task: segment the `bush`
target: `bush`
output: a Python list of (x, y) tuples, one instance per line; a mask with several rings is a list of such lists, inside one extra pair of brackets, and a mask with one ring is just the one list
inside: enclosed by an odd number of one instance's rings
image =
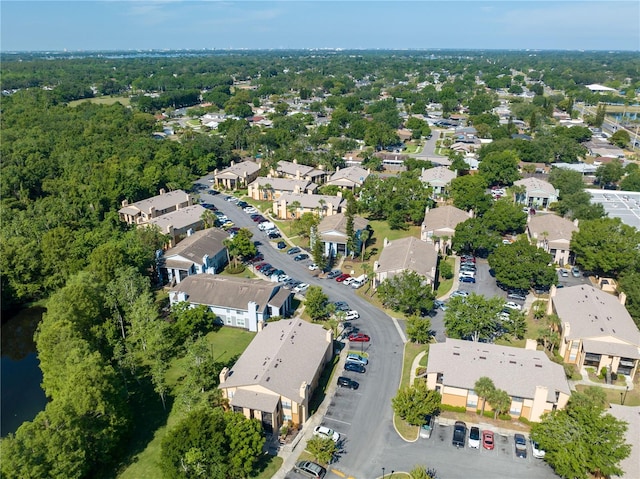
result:
[(500, 414), (498, 415), (498, 419), (505, 421), (509, 421), (513, 419), (512, 418), (510, 414), (506, 414)]
[(612, 371), (611, 376), (612, 381), (614, 381), (618, 379), (618, 377), (617, 373), (613, 372)]
[(565, 373), (565, 374), (568, 379), (573, 379), (577, 372), (576, 368), (574, 364), (565, 364), (563, 365)]
[(443, 262), (440, 262), (440, 276), (445, 279), (449, 279), (453, 277), (453, 270), (450, 263), (445, 261), (441, 261)]
[(235, 267), (231, 264), (227, 266), (226, 271), (230, 274), (239, 274), (245, 271), (245, 266), (239, 263), (237, 267)]
[(460, 406), (453, 406), (445, 404), (440, 404), (440, 409), (444, 411), (455, 412), (465, 413), (467, 411), (466, 407)]
[(531, 421), (530, 421), (524, 417), (520, 417), (519, 416), (518, 421), (524, 424), (529, 426), (531, 425)]
[(604, 366), (601, 370), (599, 375), (600, 379), (605, 379), (606, 377), (607, 372), (607, 368), (605, 367)]

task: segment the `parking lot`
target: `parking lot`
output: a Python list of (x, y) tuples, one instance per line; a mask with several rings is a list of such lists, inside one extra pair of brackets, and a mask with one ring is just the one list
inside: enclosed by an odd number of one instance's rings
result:
[(588, 189), (587, 191), (591, 196), (591, 203), (596, 204), (602, 204), (608, 216), (620, 218), (624, 224), (634, 227), (640, 231), (640, 192), (633, 192), (593, 189)]

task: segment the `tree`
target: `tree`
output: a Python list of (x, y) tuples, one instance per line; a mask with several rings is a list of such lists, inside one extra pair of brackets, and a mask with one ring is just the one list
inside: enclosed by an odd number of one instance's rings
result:
[(527, 214), (523, 212), (520, 206), (515, 204), (507, 198), (500, 198), (494, 205), (494, 206), (485, 213), (482, 218), (482, 222), (486, 229), (490, 231), (494, 231), (502, 235), (509, 233), (516, 234), (523, 232), (527, 221)]
[(540, 422), (532, 425), (531, 436), (546, 452), (545, 459), (561, 477), (569, 477), (579, 479), (587, 479), (591, 477), (605, 477), (624, 474), (619, 463), (631, 453), (631, 445), (625, 443), (625, 432), (628, 427), (627, 423), (617, 419), (606, 412), (605, 406), (598, 397), (587, 393), (574, 392), (565, 409), (553, 411), (543, 415)]
[(337, 447), (332, 438), (315, 436), (308, 440), (306, 449), (314, 458), (318, 462), (322, 464), (329, 464), (332, 460), (334, 455), (337, 451)]
[(439, 392), (434, 390), (428, 390), (425, 380), (417, 380), (415, 385), (406, 387), (399, 390), (397, 394), (392, 400), (392, 406), (395, 413), (409, 424), (414, 425), (422, 425), (426, 415), (433, 414), (439, 410), (441, 402), (441, 396)]
[(205, 334), (213, 328), (216, 319), (216, 315), (208, 309), (207, 305), (198, 305), (193, 307), (187, 302), (178, 302), (173, 305), (171, 309), (171, 318), (174, 322), (173, 328), (179, 341), (183, 341), (188, 338), (192, 338), (200, 334)]
[(623, 177), (624, 171), (621, 161), (615, 160), (599, 166), (596, 171), (595, 175), (602, 189), (603, 188), (608, 185), (616, 183)]
[(266, 439), (265, 439), (261, 422), (254, 419), (247, 419), (242, 413), (228, 412), (225, 415), (225, 436), (227, 437), (230, 453), (228, 457), (231, 477), (250, 477), (254, 476), (254, 469), (261, 454)]
[(312, 240), (312, 256), (314, 261), (320, 270), (323, 271), (326, 267), (327, 260), (324, 255), (324, 245), (320, 238), (316, 228), (314, 228), (311, 236)]
[(360, 230), (361, 253), (360, 257), (363, 262), (365, 259), (365, 255), (366, 245), (369, 238), (371, 234), (371, 231), (367, 228), (368, 229)]
[(626, 147), (630, 142), (630, 137), (629, 132), (623, 129), (620, 129), (613, 133), (609, 139), (610, 143), (619, 147), (622, 148)]
[(631, 316), (639, 328), (640, 326), (640, 265), (636, 264), (636, 266), (623, 273), (619, 279), (620, 289), (627, 295), (627, 299), (625, 306)]
[(305, 309), (313, 321), (323, 320), (328, 317), (327, 305), (328, 297), (319, 286), (310, 286), (307, 291), (305, 299)]
[(447, 336), (453, 338), (470, 340), (476, 342), (481, 340), (486, 341), (492, 341), (499, 333), (501, 327), (498, 317), (504, 307), (504, 301), (501, 297), (486, 298), (483, 296), (472, 293), (468, 298), (455, 297), (450, 300), (445, 315), (444, 321)]
[(490, 253), (501, 243), (502, 239), (498, 232), (487, 228), (482, 219), (483, 218), (470, 218), (461, 223), (456, 226), (452, 244), (453, 251), (462, 252), (470, 252), (480, 256), (485, 256)]
[(505, 414), (509, 412), (512, 400), (508, 393), (506, 391), (499, 389), (495, 389), (488, 398), (487, 398), (494, 412), (494, 420), (501, 414)]
[(487, 184), (485, 178), (481, 175), (467, 175), (465, 176), (460, 176), (452, 180), (450, 192), (453, 198), (454, 206), (465, 211), (472, 210), (477, 214), (481, 215), (491, 207), (492, 201), (490, 195), (486, 194)]
[(420, 317), (415, 315), (408, 318), (407, 323), (407, 335), (411, 341), (420, 344), (424, 344), (429, 343), (432, 337), (431, 322), (428, 317)]
[(584, 183), (581, 172), (579, 172), (562, 168), (553, 168), (549, 175), (549, 182), (560, 191), (561, 197), (579, 192), (584, 190)]
[(349, 195), (347, 199), (347, 206), (345, 216), (346, 219), (347, 251), (352, 254), (354, 253), (355, 245), (354, 216), (356, 207), (355, 202), (353, 195)]
[(527, 240), (521, 239), (511, 244), (498, 246), (494, 252), (488, 258), (490, 267), (494, 270), (497, 281), (512, 289), (528, 289), (532, 287), (542, 287), (549, 286), (558, 281), (555, 269), (551, 264), (552, 260), (551, 255), (542, 249), (530, 244)]
[(295, 219), (297, 216), (298, 209), (302, 206), (301, 205), (299, 201), (296, 200), (287, 205), (287, 209), (290, 214), (291, 218)]
[(509, 150), (498, 152), (493, 152), (486, 155), (480, 163), (479, 168), (480, 173), (484, 176), (489, 185), (510, 185), (520, 178), (518, 167), (520, 159), (515, 151)]
[(638, 257), (639, 253), (636, 246), (640, 243), (640, 233), (633, 227), (623, 224), (619, 218), (602, 218), (594, 220), (581, 222), (579, 231), (574, 231), (571, 243), (571, 248), (575, 253), (577, 262), (585, 271), (592, 271), (600, 275), (612, 275), (616, 277), (622, 272), (638, 264)]
[(625, 191), (640, 191), (640, 170), (634, 170), (636, 171), (627, 172), (627, 174), (620, 183), (620, 188)]
[(433, 301), (434, 297), (432, 287), (427, 285), (424, 277), (413, 271), (406, 270), (401, 273), (387, 278), (378, 286), (377, 292), (382, 302), (385, 306), (408, 315), (418, 312), (431, 310), (433, 306)]
[(474, 390), (477, 395), (482, 398), (481, 414), (484, 415), (485, 408), (487, 399), (492, 396), (496, 388), (493, 382), (489, 377), (483, 376), (476, 381), (474, 385)]
[(238, 259), (246, 259), (254, 257), (257, 253), (257, 249), (255, 245), (251, 240), (253, 234), (246, 228), (241, 228), (235, 235), (233, 238), (228, 238), (223, 241), (223, 244), (227, 247), (228, 253), (233, 259), (235, 268), (237, 268)]

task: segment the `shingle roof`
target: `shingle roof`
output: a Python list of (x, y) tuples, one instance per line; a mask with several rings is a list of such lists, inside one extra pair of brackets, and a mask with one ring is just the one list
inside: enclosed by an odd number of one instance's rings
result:
[(616, 418), (625, 422), (629, 425), (625, 435), (625, 442), (631, 445), (631, 454), (620, 462), (620, 466), (624, 473), (620, 476), (614, 475), (611, 477), (619, 477), (625, 479), (635, 479), (640, 478), (640, 442), (637, 440), (640, 435), (640, 406), (632, 407), (610, 403), (608, 413)]
[(629, 313), (616, 297), (597, 288), (589, 285), (577, 285), (556, 290), (555, 295), (551, 298), (557, 314), (562, 322), (570, 324), (569, 339), (577, 339), (614, 338), (614, 342), (619, 342), (632, 345), (640, 349), (640, 333)]
[(168, 227), (172, 226), (176, 229), (180, 229), (188, 227), (197, 223), (200, 221), (203, 214), (206, 210), (202, 205), (197, 204), (183, 208), (149, 220), (148, 224), (153, 225), (157, 225), (163, 232), (167, 232)]
[(444, 385), (474, 390), (476, 380), (484, 376), (491, 378), (497, 388), (504, 390), (511, 396), (533, 399), (537, 386), (548, 387), (547, 401), (556, 402), (556, 391), (570, 395), (570, 390), (563, 367), (550, 361), (544, 352), (506, 346), (447, 338), (445, 342), (430, 345), (427, 373), (442, 373)]
[(344, 198), (336, 196), (309, 194), (303, 194), (285, 193), (275, 201), (285, 201), (288, 205), (297, 200), (302, 208), (312, 209), (321, 207), (320, 200), (324, 200), (325, 206), (332, 205), (333, 209), (339, 209), (346, 202)]
[(129, 214), (136, 214), (138, 210), (149, 214), (153, 206), (157, 210), (164, 210), (179, 204), (189, 201), (189, 195), (182, 190), (174, 190), (130, 204), (120, 209), (119, 212)]
[[(518, 186), (524, 186), (526, 189), (527, 195), (530, 195), (535, 192), (537, 197), (544, 197), (544, 195), (551, 196), (557, 196), (558, 193), (552, 184), (534, 177), (517, 180), (514, 184)], [(538, 194), (543, 192), (543, 195)]]
[(249, 176), (257, 172), (261, 168), (258, 164), (251, 161), (243, 161), (227, 168), (221, 171), (214, 176), (217, 178), (231, 178), (244, 177), (245, 173)]
[(432, 244), (424, 242), (414, 237), (408, 237), (389, 242), (384, 248), (378, 261), (378, 267), (374, 273), (389, 272), (401, 270), (411, 270), (423, 276), (433, 279), (433, 272), (437, 265), (438, 255)]
[(234, 365), (226, 381), (218, 387), (222, 388), (258, 385), (282, 395), (288, 398), (301, 401), (300, 388), (304, 380), (310, 386), (318, 370), (324, 364), (326, 351), (332, 346), (328, 339), (329, 332), (318, 326), (299, 319), (269, 322), (264, 329), (258, 333)]
[(456, 178), (456, 172), (449, 169), (449, 168), (442, 166), (438, 167), (423, 170), (420, 178), (422, 182), (427, 183), (447, 184)]
[(304, 179), (299, 179), (267, 177), (259, 177), (249, 185), (254, 187), (259, 186), (263, 186), (269, 184), (275, 191), (295, 191), (297, 186), (300, 192), (304, 192), (311, 187), (312, 183)]
[(371, 173), (367, 170), (358, 166), (351, 166), (349, 167), (343, 168), (333, 173), (327, 183), (328, 185), (351, 186), (354, 184), (360, 186), (367, 178)]
[[(318, 228), (318, 232), (322, 235), (333, 231), (337, 231), (346, 235), (347, 219), (345, 213), (339, 213), (334, 215), (326, 216), (320, 221)], [(368, 220), (358, 215), (354, 215), (353, 220), (354, 232), (356, 231), (365, 229), (368, 225)]]
[(247, 311), (248, 303), (252, 301), (257, 303), (259, 312), (263, 310), (281, 286), (274, 283), (262, 280), (241, 278), (206, 274), (189, 275), (170, 290), (170, 296), (179, 292), (186, 293), (188, 302), (216, 306), (239, 310)]
[(324, 173), (324, 171), (316, 169), (314, 167), (291, 162), (282, 160), (277, 163), (277, 171), (289, 175), (296, 176), (299, 171), (301, 176), (316, 176)]
[(460, 209), (450, 205), (446, 205), (435, 208), (426, 210), (423, 222), (423, 228), (433, 231), (445, 228), (456, 230), (454, 229), (458, 224), (467, 220), (470, 218), (469, 214)]
[(551, 244), (557, 241), (565, 240), (569, 242), (572, 238), (572, 233), (579, 229), (573, 222), (559, 216), (552, 214), (539, 214), (530, 217), (527, 227), (531, 237), (539, 241), (543, 239), (543, 234), (546, 233), (545, 239)]
[(171, 261), (185, 259), (197, 264), (202, 264), (202, 260), (205, 255), (213, 256), (225, 248), (223, 241), (228, 238), (228, 234), (217, 228), (208, 228), (210, 229), (200, 230), (185, 238), (176, 246), (167, 250), (164, 254), (165, 261)]

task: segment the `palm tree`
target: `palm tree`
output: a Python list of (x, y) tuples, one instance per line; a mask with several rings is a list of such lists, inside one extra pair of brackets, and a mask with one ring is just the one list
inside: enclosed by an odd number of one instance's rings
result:
[(481, 415), (483, 415), (487, 399), (489, 397), (494, 393), (496, 389), (494, 383), (489, 377), (483, 376), (476, 381), (474, 385), (474, 390), (479, 397), (482, 397), (483, 401), (481, 411)]
[(273, 197), (272, 194), (272, 186), (270, 183), (266, 183), (262, 188), (264, 197), (265, 200), (269, 200), (268, 199)]
[(366, 246), (367, 241), (371, 235), (371, 231), (369, 229), (365, 229), (360, 231), (360, 238), (362, 247), (361, 256), (361, 260), (364, 261), (364, 257)]
[[(295, 200), (297, 201), (294, 201), (288, 205), (287, 209), (290, 214), (292, 219), (295, 219), (298, 208), (301, 206), (299, 201)], [(290, 235), (292, 231), (292, 226), (293, 220), (290, 224)]]
[(201, 219), (203, 222), (205, 229), (211, 228), (211, 227), (215, 226), (215, 222), (217, 218), (213, 213), (213, 212), (209, 210), (205, 210), (201, 215)]
[(323, 217), (327, 207), (326, 206), (326, 202), (325, 200), (321, 198), (318, 202), (319, 206), (319, 214), (321, 218)]

